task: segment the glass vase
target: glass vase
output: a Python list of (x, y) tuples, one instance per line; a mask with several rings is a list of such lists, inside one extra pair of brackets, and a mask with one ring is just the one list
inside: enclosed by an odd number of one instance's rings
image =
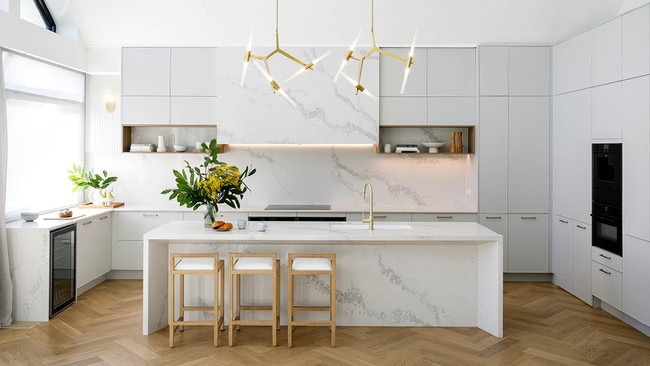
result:
[(204, 227), (207, 228), (212, 228), (212, 223), (217, 220), (218, 216), (218, 207), (216, 204), (208, 203), (206, 205), (206, 211), (204, 214)]

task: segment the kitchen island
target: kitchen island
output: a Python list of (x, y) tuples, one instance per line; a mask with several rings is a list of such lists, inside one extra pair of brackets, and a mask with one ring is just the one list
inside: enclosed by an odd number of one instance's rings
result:
[[(172, 221), (144, 234), (143, 311), (143, 334), (148, 335), (168, 325), (168, 269), (170, 252), (217, 252), (227, 261), (228, 252), (276, 252), (281, 262), (281, 323), (286, 325), (286, 269), (287, 253), (337, 253), (337, 324), (345, 326), (451, 326), (478, 327), (495, 336), (501, 337), (503, 328), (502, 305), (502, 236), (476, 223), (463, 223), (420, 222), (375, 224), (375, 231), (368, 230), (367, 224), (344, 222), (272, 222), (266, 232), (258, 232), (252, 224), (245, 230), (234, 229), (225, 233), (203, 228), (203, 223), (198, 221)], [(307, 276), (303, 283), (295, 285), (309, 289), (309, 294), (298, 294), (296, 298), (308, 303), (318, 303), (328, 290), (327, 283), (317, 276)], [(186, 286), (188, 294), (202, 293), (191, 300), (203, 303), (212, 302), (211, 284), (199, 280)], [(241, 292), (254, 301), (262, 301), (270, 290), (261, 282), (244, 284)]]

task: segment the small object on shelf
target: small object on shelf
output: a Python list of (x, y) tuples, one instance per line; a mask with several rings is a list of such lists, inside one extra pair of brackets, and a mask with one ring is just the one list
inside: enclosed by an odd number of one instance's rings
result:
[(155, 151), (155, 145), (151, 144), (131, 144), (130, 147), (129, 151), (132, 152), (151, 152)]
[(463, 145), (462, 136), (463, 132), (459, 131), (458, 133), (457, 131), (457, 143), (456, 152), (459, 153), (463, 153)]
[(165, 145), (165, 137), (163, 136), (158, 136), (158, 141), (157, 152), (165, 152), (167, 151)]
[(429, 148), (428, 152), (431, 153), (437, 153), (439, 152), (439, 148), (443, 146), (444, 144), (444, 142), (427, 142), (423, 143), (424, 146)]
[(173, 145), (173, 150), (176, 152), (185, 152), (187, 150), (187, 146), (181, 145)]
[(417, 145), (418, 144), (397, 144), (396, 147), (395, 152), (398, 153), (419, 153), (420, 151)]
[(384, 147), (384, 152), (387, 153), (391, 153), (392, 151), (391, 145), (389, 144), (385, 144)]
[(38, 218), (39, 217), (39, 213), (37, 212), (21, 212), (20, 217), (27, 222), (31, 222)]
[(455, 133), (453, 130), (450, 134), (450, 147), (449, 152), (452, 153), (456, 153), (456, 140)]

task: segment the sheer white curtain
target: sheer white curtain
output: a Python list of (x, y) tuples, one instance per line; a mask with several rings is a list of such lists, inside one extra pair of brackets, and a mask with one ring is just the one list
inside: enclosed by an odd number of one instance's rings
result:
[[(0, 326), (9, 326), (12, 322), (12, 298), (13, 288), (10, 276), (8, 249), (5, 220), (5, 211), (7, 176), (7, 147), (8, 143), (7, 132), (6, 103), (4, 81), (3, 61), (0, 57)], [(0, 48), (0, 55), (2, 54), (2, 48)]]

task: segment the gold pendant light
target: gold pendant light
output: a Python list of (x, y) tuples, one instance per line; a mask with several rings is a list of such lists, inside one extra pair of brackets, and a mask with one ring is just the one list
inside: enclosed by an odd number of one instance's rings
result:
[[(371, 29), (372, 45), (371, 49), (361, 56), (355, 56), (354, 53), (355, 48), (361, 33), (359, 33), (351, 45), (348, 51), (344, 57), (340, 66), (334, 78), (334, 83), (342, 74), (356, 89), (355, 94), (361, 92), (376, 100), (377, 98), (361, 85), (361, 79), (365, 60), (374, 53), (380, 53), (398, 60), (405, 63), (405, 69), (400, 94), (404, 93), (411, 67), (413, 64), (413, 58), (417, 33), (417, 31), (415, 32), (410, 50), (407, 58), (404, 58), (392, 53), (377, 47), (374, 32), (374, 0), (372, 0), (371, 11)], [(359, 62), (358, 72), (356, 80), (349, 76), (344, 71), (345, 67), (351, 59)]]
[(279, 54), (300, 65), (299, 70), (285, 80), (287, 82), (301, 74), (307, 70), (312, 70), (315, 65), (331, 53), (331, 50), (310, 62), (306, 63), (282, 49), (279, 44), (278, 20), (279, 16), (278, 5), (278, 0), (276, 0), (276, 16), (275, 39), (275, 47), (271, 52), (266, 55), (257, 55), (252, 53), (252, 42), (253, 30), (251, 32), (244, 57), (244, 63), (241, 81), (240, 85), (244, 87), (246, 74), (248, 66), (252, 59), (263, 61), (263, 67), (258, 61), (253, 61), (256, 67), (267, 79), (270, 84), (273, 88), (275, 93), (279, 93), (295, 108), (296, 104), (282, 88), (273, 77), (271, 71), (268, 60), (274, 55)]

